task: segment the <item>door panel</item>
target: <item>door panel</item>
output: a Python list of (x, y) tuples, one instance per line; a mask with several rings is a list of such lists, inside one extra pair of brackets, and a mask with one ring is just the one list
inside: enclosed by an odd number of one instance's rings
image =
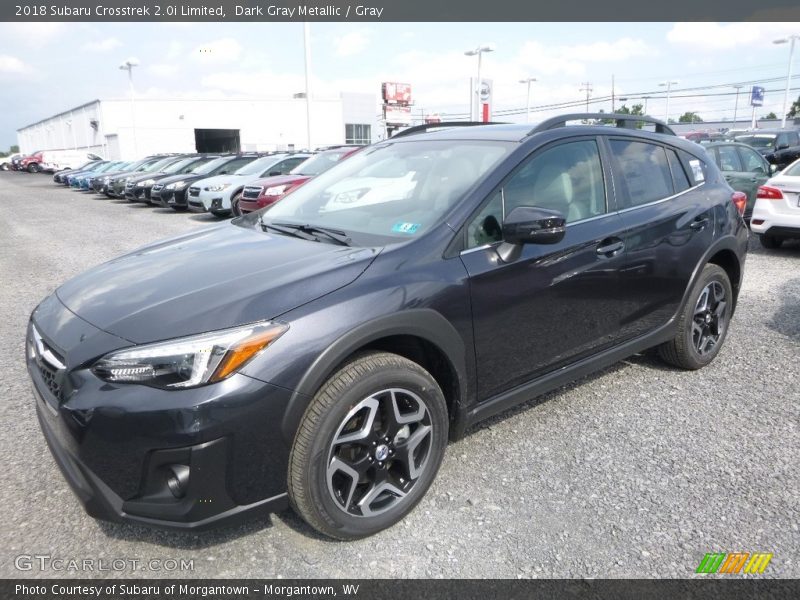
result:
[(624, 248), (602, 255), (597, 252), (600, 247), (607, 249), (623, 239), (624, 226), (617, 213), (570, 225), (564, 239), (556, 245), (525, 245), (519, 259), (508, 264), (500, 261), (494, 246), (475, 249), (462, 254), (461, 258), (470, 275), (478, 380), (478, 398), (483, 399), (518, 385), (546, 372), (611, 346), (618, 338), (621, 305), (619, 272), (624, 262)]

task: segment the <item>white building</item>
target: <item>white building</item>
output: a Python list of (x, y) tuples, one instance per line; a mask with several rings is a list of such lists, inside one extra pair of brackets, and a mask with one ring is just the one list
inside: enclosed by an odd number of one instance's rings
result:
[[(135, 159), (142, 156), (164, 152), (222, 152), (306, 149), (308, 145), (306, 98), (281, 97), (264, 99), (138, 99), (102, 99), (93, 101), (47, 118), (17, 130), (20, 152), (29, 153), (39, 150), (77, 149), (95, 153), (110, 159)], [(376, 137), (378, 129), (378, 100), (371, 94), (342, 93), (338, 98), (313, 98), (310, 112), (311, 134), (311, 148), (346, 143), (371, 143)]]

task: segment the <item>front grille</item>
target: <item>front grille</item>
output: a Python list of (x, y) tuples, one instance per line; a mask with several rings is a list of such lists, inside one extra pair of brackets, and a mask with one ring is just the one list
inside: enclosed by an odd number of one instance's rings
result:
[(200, 190), (199, 186), (197, 187), (193, 186), (189, 188), (189, 195), (193, 197), (195, 197), (199, 196)]
[(242, 197), (243, 199), (252, 200), (256, 200), (260, 195), (264, 187), (258, 187), (248, 186), (243, 189)]
[(34, 326), (31, 326), (30, 335), (28, 340), (29, 352), (33, 355), (29, 357), (34, 362), (44, 382), (51, 393), (59, 400), (63, 400), (62, 389), (60, 382), (59, 372), (63, 372), (66, 369), (63, 356), (45, 342)]

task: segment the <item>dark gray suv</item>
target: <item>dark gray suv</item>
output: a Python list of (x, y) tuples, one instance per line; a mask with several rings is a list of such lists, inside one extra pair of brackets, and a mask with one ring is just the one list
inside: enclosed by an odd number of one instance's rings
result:
[[(436, 475), (448, 443), (478, 421), (643, 350), (655, 347), (669, 364), (695, 370), (713, 361), (725, 340), (741, 284), (747, 238), (744, 195), (731, 189), (701, 146), (678, 138), (663, 122), (636, 117), (654, 131), (637, 129), (630, 115), (579, 115), (551, 119), (538, 125), (430, 126), (414, 128), (353, 155), (269, 207), (224, 224), (151, 244), (99, 266), (62, 285), (33, 311), (27, 333), (27, 362), (42, 430), (62, 471), (91, 516), (191, 531), (291, 506), (317, 530), (342, 540), (363, 537), (395, 524), (421, 500)], [(566, 124), (584, 118), (612, 119), (617, 127)]]

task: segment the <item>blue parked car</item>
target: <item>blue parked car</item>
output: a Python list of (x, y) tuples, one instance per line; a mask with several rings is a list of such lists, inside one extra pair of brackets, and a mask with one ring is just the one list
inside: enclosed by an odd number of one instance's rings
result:
[(103, 175), (108, 172), (119, 170), (119, 169), (131, 163), (124, 161), (115, 161), (106, 165), (105, 165), (78, 178), (79, 180), (79, 186), (82, 191), (93, 191), (93, 183), (95, 178)]
[(90, 170), (75, 174), (69, 178), (71, 187), (77, 189), (85, 189), (85, 183), (86, 179), (96, 174), (100, 174), (109, 168), (113, 168), (116, 162), (108, 161), (103, 164), (95, 167)]
[(84, 170), (71, 172), (63, 178), (63, 183), (70, 187), (77, 187), (75, 182), (78, 177), (84, 174), (97, 169), (109, 163), (111, 161), (102, 161), (95, 164), (89, 168)]

